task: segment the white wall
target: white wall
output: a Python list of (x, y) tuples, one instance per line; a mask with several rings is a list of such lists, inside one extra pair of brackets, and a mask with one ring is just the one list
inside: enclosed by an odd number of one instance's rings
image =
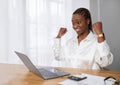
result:
[[(120, 63), (120, 24), (119, 26), (120, 22), (120, 0), (100, 0), (100, 11), (101, 19), (103, 23), (103, 27), (105, 34), (106, 38), (111, 49), (111, 51), (113, 54), (114, 55), (114, 59), (113, 64), (108, 67), (111, 69), (116, 70), (120, 70), (120, 65), (119, 67)], [(92, 11), (93, 22), (96, 22), (98, 18), (97, 13), (98, 13), (97, 0), (91, 0), (90, 5), (91, 13)]]

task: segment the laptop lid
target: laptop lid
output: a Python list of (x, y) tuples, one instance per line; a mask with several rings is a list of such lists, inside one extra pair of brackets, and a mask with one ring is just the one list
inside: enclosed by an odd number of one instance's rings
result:
[(20, 59), (21, 59), (24, 64), (29, 70), (30, 71), (42, 77), (43, 79), (43, 77), (38, 70), (31, 61), (26, 55), (16, 51), (15, 52)]

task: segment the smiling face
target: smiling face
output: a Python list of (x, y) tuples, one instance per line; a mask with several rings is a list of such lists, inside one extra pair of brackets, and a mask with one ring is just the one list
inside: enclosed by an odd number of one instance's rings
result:
[(89, 19), (85, 19), (82, 15), (77, 14), (73, 14), (72, 18), (72, 22), (73, 28), (76, 32), (78, 35), (79, 36), (81, 36), (88, 33), (90, 31), (88, 26), (90, 21)]

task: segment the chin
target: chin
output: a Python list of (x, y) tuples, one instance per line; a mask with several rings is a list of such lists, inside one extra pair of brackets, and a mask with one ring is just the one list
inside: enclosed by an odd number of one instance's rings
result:
[(78, 36), (82, 35), (84, 33), (80, 32), (76, 32)]

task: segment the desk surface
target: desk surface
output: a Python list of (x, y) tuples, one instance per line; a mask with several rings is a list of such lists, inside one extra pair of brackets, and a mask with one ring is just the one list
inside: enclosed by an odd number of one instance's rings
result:
[[(29, 72), (27, 68), (23, 65), (19, 65), (7, 64), (0, 64), (0, 85), (58, 85), (58, 83), (68, 78), (66, 76), (53, 79), (48, 80), (44, 80), (41, 78), (37, 76), (31, 72)], [(101, 71), (93, 70), (89, 70), (74, 68), (58, 68), (60, 69), (71, 73), (72, 74), (88, 73), (89, 74), (98, 75), (106, 77), (109, 76), (113, 76), (119, 80), (120, 82), (120, 71)]]

